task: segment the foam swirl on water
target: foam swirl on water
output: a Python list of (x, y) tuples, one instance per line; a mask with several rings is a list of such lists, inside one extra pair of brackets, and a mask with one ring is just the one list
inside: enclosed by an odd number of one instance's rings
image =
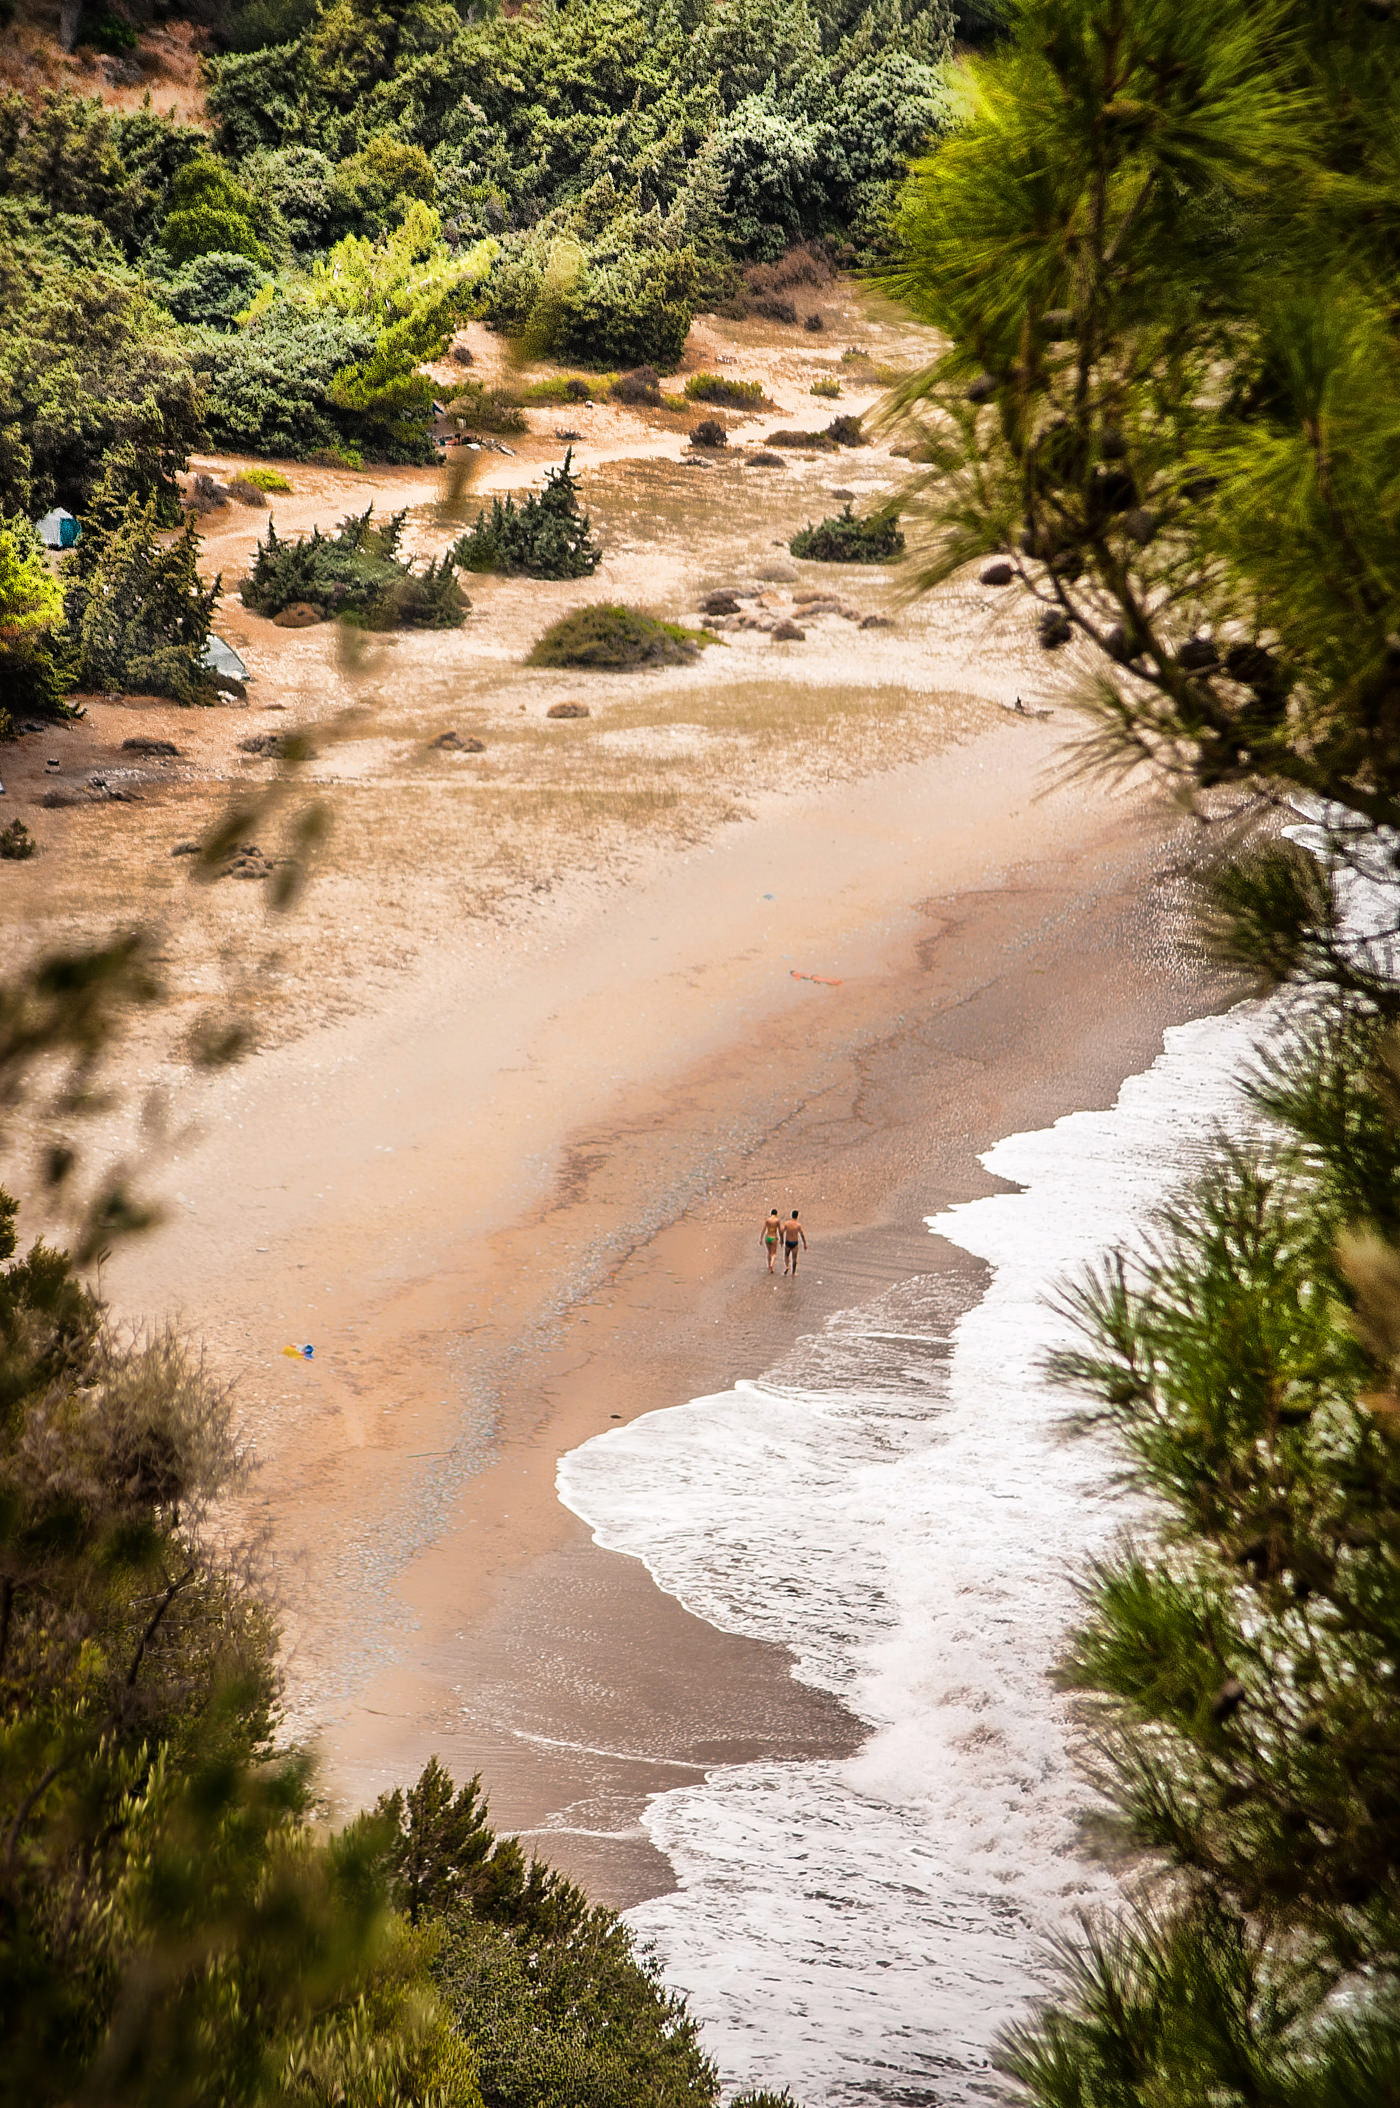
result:
[(585, 1444), (560, 1462), (559, 1492), (603, 1546), (643, 1559), (660, 1586), (720, 1628), (786, 1645), (798, 1677), (836, 1694), (873, 1732), (850, 1760), (733, 1766), (650, 1802), (646, 1826), (674, 1864), (681, 1889), (629, 1912), (633, 1928), (657, 1946), (668, 1980), (687, 1991), (727, 2081), (784, 2086), (808, 2103), (974, 2102), (996, 2091), (989, 2060), (997, 2032), (1047, 1985), (1044, 1936), (1113, 1890), (1109, 1875), (1079, 1852), (1077, 1824), (1089, 1794), (1071, 1759), (1069, 1711), (1048, 1677), (1074, 1615), (1073, 1572), (1125, 1522), (1106, 1445), (1064, 1435), (1065, 1398), (1044, 1383), (1042, 1361), (1067, 1332), (1044, 1299), (1056, 1281), (1134, 1230), (1199, 1161), (1216, 1133), (1244, 1117), (1237, 1080), (1274, 1011), (1249, 1005), (1170, 1031), (1154, 1067), (1125, 1084), (1111, 1112), (1081, 1112), (995, 1145), (983, 1163), (1023, 1189), (955, 1207), (929, 1225), (991, 1265), (986, 1295), (948, 1328), (946, 1283), (923, 1276), (838, 1319), (776, 1378), (651, 1414)]

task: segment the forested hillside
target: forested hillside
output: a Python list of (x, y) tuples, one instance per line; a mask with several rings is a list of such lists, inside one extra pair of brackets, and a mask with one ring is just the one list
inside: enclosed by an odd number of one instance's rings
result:
[(285, 455), (326, 451), (404, 461), (426, 458), (431, 386), (417, 373), (469, 311), (510, 332), (529, 328), (531, 348), (603, 367), (676, 364), (696, 309), (735, 296), (741, 267), (815, 236), (856, 254), (875, 249), (901, 168), (938, 125), (947, 1), (750, 0), (678, 10), (670, 0), (573, 0), (512, 14), (436, 1), (328, 0), (314, 8), (253, 0), (216, 26), (206, 74), (210, 132), (68, 94), (0, 102), (0, 207), (7, 330), (1, 375), (0, 508), (84, 504), (113, 448), (130, 449), (128, 481), (145, 496), (170, 491), (170, 472), (195, 441)]

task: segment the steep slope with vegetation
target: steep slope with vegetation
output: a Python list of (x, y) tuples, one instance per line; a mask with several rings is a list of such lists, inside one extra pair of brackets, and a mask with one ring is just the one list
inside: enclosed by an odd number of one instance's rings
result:
[[(1094, 1713), (1096, 1766), (1115, 1846), (1136, 1866), (1132, 1905), (1071, 1948), (1065, 1994), (1007, 2046), (1006, 2066), (1044, 2108), (1380, 2103), (1400, 2089), (1400, 1588), (1400, 1130), (1395, 833), (1400, 817), (1400, 449), (1397, 445), (1400, 52), (1389, 10), (1350, 1), (1243, 9), (1221, 0), (1013, 0), (1007, 46), (971, 73), (965, 125), (917, 173), (905, 198), (899, 290), (952, 344), (908, 396), (927, 411), (927, 577), (993, 554), (1040, 601), (1042, 645), (1082, 651), (1091, 766), (1152, 765), (1210, 814), (1233, 813), (1204, 911), (1207, 937), (1255, 982), (1302, 984), (1294, 1032), (1251, 1081), (1260, 1130), (1217, 1157), (1149, 1235), (1068, 1293), (1085, 1341), (1062, 1369), (1122, 1444), (1155, 1523), (1085, 1580), (1085, 1618), (1065, 1671)], [(1277, 838), (1274, 805), (1285, 788), (1321, 799), (1318, 859)], [(1355, 873), (1367, 876), (1366, 938), (1340, 921)]]

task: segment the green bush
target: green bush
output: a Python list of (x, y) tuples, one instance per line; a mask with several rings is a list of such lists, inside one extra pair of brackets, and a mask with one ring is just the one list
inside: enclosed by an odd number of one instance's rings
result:
[(77, 653), (80, 687), (166, 696), (185, 704), (213, 702), (221, 683), (203, 666), (214, 608), (220, 596), (220, 580), (206, 588), (198, 573), (199, 540), (192, 518), (169, 547), (159, 543), (156, 500), (121, 495), (121, 480), (110, 471), (94, 498), (82, 536), (64, 564), (66, 624)]
[(283, 473), (274, 469), (256, 466), (240, 471), (240, 479), (265, 493), (290, 492), (293, 486)]
[(811, 395), (831, 399), (839, 398), (842, 393), (841, 382), (829, 377), (818, 379), (812, 383), (809, 391)]
[(169, 188), (169, 207), (161, 229), (161, 244), (177, 264), (214, 252), (238, 254), (266, 267), (273, 260), (254, 229), (254, 202), (249, 191), (210, 155), (182, 166)]
[(37, 852), (38, 845), (22, 820), (16, 818), (0, 830), (0, 860), (20, 861), (32, 859)]
[(840, 515), (829, 517), (816, 526), (810, 524), (791, 538), (789, 549), (794, 556), (821, 562), (877, 564), (903, 556), (906, 541), (898, 523), (898, 513), (890, 506), (862, 519), (855, 518), (849, 501)]
[(590, 400), (601, 390), (610, 386), (608, 377), (600, 376), (596, 381), (580, 376), (553, 376), (528, 384), (520, 390), (520, 400), (528, 404), (549, 404), (582, 403)]
[(149, 495), (159, 495), (174, 517), (175, 476), (202, 435), (199, 395), (188, 345), (167, 312), (124, 274), (119, 258), (102, 261), (105, 237), (95, 221), (59, 217), (38, 226), (31, 214), (0, 197), (0, 406), (0, 509), (38, 515), (57, 502), (81, 515), (112, 449), (129, 449), (137, 484)]
[(591, 1906), (578, 1887), (535, 1860), (527, 1861), (517, 1840), (493, 1833), (478, 1778), (459, 1791), (434, 1757), (413, 1788), (381, 1797), (373, 1820), (387, 1840), (386, 1862), (395, 1902), (412, 1925), (429, 1924), (436, 1946), (433, 1972), (446, 2008), (477, 2053), (484, 2108), (715, 2108), (718, 2074), (699, 2046), (697, 2030), (681, 1999), (664, 1988), (653, 1965), (638, 1957), (627, 1929), (613, 1911)]
[(278, 301), (233, 333), (205, 329), (191, 338), (192, 365), (204, 382), (208, 439), (212, 446), (231, 452), (309, 459), (321, 449), (354, 446), (363, 429), (359, 420), (332, 399), (335, 376), (374, 352), (374, 331), (367, 323)]
[(269, 618), (296, 604), (309, 604), (326, 617), (345, 617), (374, 629), (459, 627), (470, 607), (456, 579), (452, 554), (420, 571), (398, 555), (406, 512), (393, 513), (382, 525), (373, 523), (373, 505), (361, 515), (344, 518), (333, 536), (323, 536), (318, 529), (294, 541), (281, 540), (272, 521), (239, 591), (245, 606)]
[(603, 554), (591, 537), (589, 518), (581, 513), (570, 448), (561, 467), (549, 470), (543, 493), (528, 493), (517, 507), (514, 497), (494, 498), (490, 514), (479, 512), (475, 526), (455, 543), (451, 557), (463, 570), (556, 579), (578, 578), (593, 574)]
[(270, 281), (266, 270), (249, 256), (235, 252), (211, 251), (192, 258), (158, 289), (167, 307), (184, 323), (229, 330), (250, 307), (257, 292)]
[(761, 407), (767, 401), (762, 384), (701, 372), (687, 378), (684, 387), (684, 395), (691, 400), (740, 409)]
[(63, 696), (75, 685), (77, 670), (74, 655), (64, 633), (64, 598), (61, 585), (50, 572), (38, 536), (28, 521), (21, 518), (8, 521), (0, 514), (0, 737), (10, 737), (14, 710), (39, 710), (52, 715), (63, 714)]
[(693, 661), (704, 646), (714, 641), (708, 634), (661, 621), (639, 610), (615, 604), (594, 604), (568, 614), (550, 627), (533, 647), (526, 662), (534, 666), (603, 670), (677, 665)]
[(542, 230), (506, 244), (481, 298), (481, 314), (493, 326), (521, 337), (532, 355), (577, 361), (607, 371), (646, 365), (668, 372), (679, 364), (699, 297), (702, 273), (692, 244), (668, 245), (643, 223), (620, 214), (603, 241), (551, 235)]

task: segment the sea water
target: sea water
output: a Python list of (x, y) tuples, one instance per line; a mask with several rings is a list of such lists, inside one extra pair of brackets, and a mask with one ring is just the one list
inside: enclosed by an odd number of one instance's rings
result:
[(1238, 1083), (1273, 1007), (1248, 1005), (1170, 1031), (1154, 1067), (1125, 1084), (1112, 1111), (1081, 1112), (999, 1143), (982, 1161), (1020, 1189), (953, 1208), (928, 1225), (988, 1263), (987, 1292), (962, 1314), (953, 1276), (932, 1271), (834, 1319), (778, 1370), (595, 1438), (561, 1461), (559, 1491), (604, 1546), (642, 1559), (660, 1586), (717, 1627), (785, 1645), (800, 1679), (837, 1695), (871, 1732), (850, 1760), (735, 1765), (650, 1802), (646, 1827), (674, 1865), (680, 1889), (628, 1913), (696, 2014), (728, 2085), (789, 2086), (804, 2104), (974, 2103), (998, 2091), (990, 2060), (997, 2034), (1053, 1985), (1046, 1941), (1078, 1912), (1112, 1899), (1112, 1877), (1084, 1851), (1080, 1825), (1092, 1795), (1073, 1757), (1073, 1718), (1051, 1675), (1075, 1616), (1074, 1577), (1132, 1518), (1110, 1441), (1066, 1432), (1071, 1401), (1045, 1378), (1045, 1356), (1073, 1335), (1051, 1300), (1055, 1286), (1120, 1239), (1132, 1239), (1223, 1130), (1247, 1118)]

